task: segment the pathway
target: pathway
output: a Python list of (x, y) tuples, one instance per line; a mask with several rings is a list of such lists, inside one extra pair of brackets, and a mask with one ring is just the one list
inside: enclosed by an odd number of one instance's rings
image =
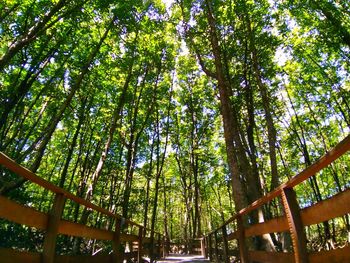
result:
[(188, 255), (174, 254), (170, 254), (169, 256), (163, 259), (159, 260), (157, 260), (157, 263), (210, 263), (210, 261), (202, 256), (200, 255)]

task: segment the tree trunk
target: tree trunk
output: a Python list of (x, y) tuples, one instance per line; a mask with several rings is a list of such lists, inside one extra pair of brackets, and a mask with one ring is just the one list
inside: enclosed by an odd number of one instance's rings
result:
[(35, 40), (39, 35), (44, 33), (45, 29), (46, 26), (53, 16), (61, 9), (65, 6), (66, 2), (66, 0), (59, 0), (45, 16), (41, 19), (16, 41), (10, 45), (7, 51), (0, 59), (0, 72), (9, 62), (21, 49), (29, 44)]
[[(39, 136), (40, 140), (40, 144), (37, 148), (37, 151), (35, 155), (33, 164), (31, 165), (30, 170), (35, 173), (39, 167), (47, 145), (49, 142), (55, 130), (57, 125), (62, 118), (66, 109), (70, 104), (75, 94), (80, 87), (82, 83), (84, 78), (89, 71), (89, 68), (103, 43), (107, 36), (114, 23), (114, 18), (110, 23), (99, 42), (89, 55), (83, 67), (81, 72), (73, 84), (69, 93), (65, 100), (59, 109), (58, 108), (57, 114), (50, 119), (49, 124), (43, 133)], [(12, 190), (17, 188), (23, 185), (26, 181), (23, 177), (18, 180), (10, 183), (6, 185), (0, 190), (0, 194), (5, 194)]]

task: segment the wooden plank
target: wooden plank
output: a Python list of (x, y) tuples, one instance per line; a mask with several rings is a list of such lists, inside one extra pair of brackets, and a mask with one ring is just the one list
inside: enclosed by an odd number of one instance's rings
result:
[(48, 218), (48, 220), (43, 247), (42, 260), (43, 263), (53, 263), (54, 261), (55, 256), (56, 240), (58, 232), (59, 225), (65, 202), (65, 198), (64, 195), (59, 193), (60, 194), (56, 194), (53, 205), (51, 209), (50, 214)]
[[(34, 209), (23, 205), (2, 196), (0, 196), (0, 217), (13, 222), (42, 230), (46, 229), (48, 219), (48, 215), (44, 213), (38, 211)], [(60, 234), (79, 237), (102, 240), (113, 240), (113, 232), (101, 229), (86, 226), (81, 224), (68, 221), (64, 220), (61, 220), (58, 229), (58, 233)], [(136, 241), (138, 237), (135, 235), (121, 234), (121, 241), (126, 242)], [(145, 243), (149, 242), (149, 238), (144, 237), (143, 239)]]
[(55, 263), (92, 263), (111, 262), (112, 255), (107, 255), (101, 254), (103, 255), (97, 255), (93, 256), (89, 255), (62, 255), (56, 256), (55, 261)]
[(350, 213), (350, 189), (345, 190), (328, 199), (319, 202), (308, 208), (304, 208), (301, 212), (301, 217), (304, 225), (308, 226), (309, 225), (316, 224), (325, 221)]
[[(281, 195), (282, 190), (285, 188), (292, 188), (297, 185), (314, 175), (340, 157), (350, 150), (350, 135), (348, 135), (332, 149), (310, 166), (295, 176), (285, 183), (281, 185), (263, 197), (257, 200), (245, 208), (241, 210), (235, 215), (229, 219), (217, 229), (219, 229), (224, 225), (226, 225), (232, 222), (236, 219), (238, 215), (243, 215), (247, 214), (261, 206), (269, 202), (275, 198)], [(213, 230), (211, 233), (217, 230)]]
[(281, 194), (282, 189), (287, 188), (292, 188), (297, 185), (314, 175), (337, 159), (350, 150), (350, 135), (349, 135), (340, 142), (331, 150), (311, 165), (285, 183), (281, 185), (271, 192), (263, 197), (257, 200), (247, 207), (238, 212), (242, 215), (246, 214), (265, 204), (269, 202), (273, 199)]
[(292, 240), (293, 245), (295, 262), (298, 263), (309, 263), (307, 252), (306, 243), (306, 237), (299, 210), (299, 207), (294, 190), (290, 188), (287, 188), (282, 190), (282, 199), (285, 212), (287, 218)]
[(237, 216), (237, 230), (238, 242), (240, 258), (240, 262), (243, 263), (247, 263), (249, 262), (248, 253), (245, 241), (245, 231), (242, 219), (240, 215), (238, 218)]
[(294, 258), (293, 253), (274, 252), (258, 251), (249, 251), (248, 253), (250, 261), (252, 262), (267, 263), (294, 263)]
[(229, 263), (230, 261), (228, 253), (229, 248), (228, 247), (227, 233), (226, 226), (223, 226), (222, 229), (223, 245), (223, 254), (224, 258), (223, 260), (225, 263)]
[(60, 223), (58, 231), (60, 234), (79, 237), (102, 240), (112, 240), (113, 238), (113, 232), (111, 231), (95, 228), (80, 224), (64, 220), (63, 219)]
[[(46, 180), (38, 176), (34, 173), (28, 169), (18, 164), (2, 152), (0, 152), (0, 164), (6, 167), (6, 168), (28, 180), (48, 190), (57, 194), (63, 194), (66, 198), (71, 200), (88, 208), (92, 209), (108, 216), (121, 219), (122, 217), (113, 213), (108, 210), (98, 206), (65, 190)], [(126, 223), (131, 225), (140, 226), (141, 225), (129, 220), (125, 220)]]
[(37, 211), (34, 209), (23, 205), (2, 196), (0, 196), (0, 217), (2, 218), (16, 223), (43, 230), (46, 229), (48, 217), (48, 215), (44, 213)]
[(0, 263), (41, 263), (41, 255), (40, 253), (30, 252), (18, 251), (13, 249), (5, 248), (0, 248)]
[(331, 263), (341, 263), (350, 262), (350, 247), (349, 245), (342, 248), (332, 250), (328, 251), (323, 251), (311, 253), (309, 256), (310, 263), (326, 263), (324, 262)]
[(123, 260), (124, 249), (121, 243), (121, 238), (122, 224), (121, 220), (117, 219), (114, 233), (112, 243), (113, 252), (112, 257), (112, 261), (110, 262), (117, 263), (121, 263)]
[(279, 217), (260, 223), (252, 225), (245, 229), (245, 233), (246, 237), (262, 235), (263, 234), (277, 232), (284, 232), (289, 230), (288, 223), (286, 217)]
[(201, 254), (205, 259), (206, 257), (206, 244), (205, 246), (206, 241), (205, 238), (202, 238), (200, 242), (201, 244)]
[[(300, 213), (302, 221), (304, 226), (307, 226), (325, 221), (350, 213), (350, 189), (346, 190), (330, 198), (317, 203), (312, 206), (302, 209)], [(288, 230), (288, 223), (286, 217), (278, 217), (265, 222), (253, 225), (245, 229), (245, 234), (247, 237), (260, 235), (268, 233), (279, 232), (283, 232)], [(229, 240), (232, 240), (229, 234)]]

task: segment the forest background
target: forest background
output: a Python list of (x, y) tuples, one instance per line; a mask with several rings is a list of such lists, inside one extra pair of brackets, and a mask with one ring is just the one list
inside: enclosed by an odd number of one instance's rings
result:
[[(0, 6), (0, 150), (42, 177), (98, 205), (163, 233), (170, 240), (187, 244), (191, 238), (199, 237), (218, 226), (237, 211), (273, 189), (315, 161), (350, 132), (350, 85), (349, 81), (350, 49), (350, 5), (347, 1), (329, 0), (276, 0), (229, 0), (178, 0), (166, 5), (160, 0), (139, 1), (35, 0), (18, 1), (2, 0)], [(302, 208), (349, 188), (349, 156), (345, 156), (308, 182), (295, 189)], [(52, 195), (0, 167), (0, 193), (41, 211), (49, 211)], [(310, 249), (321, 249), (349, 242), (349, 215), (307, 229)], [(41, 250), (43, 232), (0, 220), (0, 243), (2, 247), (15, 247), (27, 250)], [(113, 224), (103, 216), (68, 202), (63, 218), (107, 229)], [(99, 241), (60, 236), (59, 252), (90, 253), (110, 248)], [(278, 203), (265, 207), (262, 215), (251, 215), (251, 222), (280, 214)], [(278, 250), (286, 250), (282, 236), (275, 235), (269, 242)]]

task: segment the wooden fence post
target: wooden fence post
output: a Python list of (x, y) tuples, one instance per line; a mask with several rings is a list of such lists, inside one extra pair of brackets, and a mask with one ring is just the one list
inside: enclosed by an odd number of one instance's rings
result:
[(208, 237), (208, 244), (209, 260), (211, 261), (213, 260), (212, 249), (212, 234), (209, 234)]
[(240, 215), (236, 217), (237, 223), (237, 227), (238, 241), (239, 251), (241, 263), (248, 263), (248, 253), (245, 241), (245, 235), (243, 221), (241, 216)]
[(143, 227), (140, 226), (139, 228), (138, 237), (138, 254), (137, 261), (140, 263), (142, 262), (142, 258), (143, 252), (142, 254), (143, 246)]
[(228, 243), (227, 234), (226, 225), (222, 226), (223, 242), (224, 261), (225, 263), (229, 263), (230, 262), (229, 257), (229, 252)]
[(121, 219), (117, 218), (116, 220), (116, 224), (112, 242), (113, 253), (112, 258), (112, 262), (115, 263), (119, 263), (123, 261), (123, 255), (124, 253), (122, 245), (120, 240), (122, 227), (122, 223)]
[(208, 236), (204, 236), (203, 239), (204, 237), (204, 248), (205, 252), (204, 250), (205, 254), (204, 252), (204, 258), (207, 259), (208, 257)]
[(49, 214), (47, 225), (44, 242), (43, 246), (42, 261), (44, 263), (53, 263), (54, 261), (55, 255), (56, 239), (59, 225), (64, 207), (65, 202), (65, 198), (63, 194), (59, 193), (56, 193), (53, 205)]
[(201, 254), (204, 258), (206, 254), (205, 240), (205, 237), (202, 237), (201, 240)]
[(300, 209), (297, 201), (295, 191), (291, 188), (283, 188), (282, 191), (282, 198), (283, 204), (289, 227), (293, 245), (295, 262), (298, 263), (309, 263), (306, 245), (306, 236), (304, 230), (303, 225), (300, 214)]

